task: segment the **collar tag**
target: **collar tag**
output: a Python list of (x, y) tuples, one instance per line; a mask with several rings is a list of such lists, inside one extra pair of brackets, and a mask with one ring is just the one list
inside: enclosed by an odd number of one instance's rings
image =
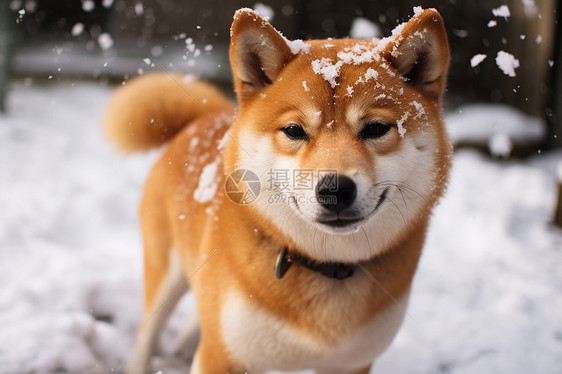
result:
[(283, 277), (292, 265), (293, 263), (289, 255), (288, 254), (288, 250), (287, 248), (283, 248), (282, 252), (281, 250), (277, 257), (275, 269), (275, 274), (276, 278), (280, 279), (284, 278)]

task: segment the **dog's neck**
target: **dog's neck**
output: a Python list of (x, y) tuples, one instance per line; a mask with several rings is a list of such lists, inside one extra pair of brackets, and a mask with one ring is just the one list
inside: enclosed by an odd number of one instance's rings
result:
[(346, 279), (354, 275), (358, 265), (356, 264), (335, 263), (329, 262), (319, 262), (297, 253), (290, 253), (287, 247), (284, 247), (279, 253), (276, 261), (275, 274), (278, 279), (282, 279), (289, 269), (294, 263), (298, 263), (309, 269), (329, 278), (340, 280)]

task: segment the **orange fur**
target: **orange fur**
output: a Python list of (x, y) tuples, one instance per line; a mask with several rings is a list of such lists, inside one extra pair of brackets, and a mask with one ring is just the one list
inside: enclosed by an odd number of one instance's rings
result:
[[(121, 150), (127, 152), (146, 150), (160, 145), (170, 139), (185, 125), (196, 118), (210, 112), (222, 111), (233, 106), (215, 87), (200, 81), (187, 80), (179, 74), (154, 73), (139, 78), (130, 80), (123, 86), (117, 89), (107, 109), (104, 121), (107, 137)], [(193, 92), (193, 97), (188, 94)]]
[[(376, 42), (351, 40), (308, 41), (309, 50), (295, 53), (271, 25), (249, 10), (238, 11), (232, 29), (230, 56), (241, 110), (233, 121), (233, 107), (211, 87), (198, 81), (178, 88), (174, 80), (162, 74), (139, 77), (118, 90), (108, 112), (107, 128), (111, 138), (124, 150), (144, 149), (172, 138), (147, 181), (141, 205), (141, 220), (145, 251), (145, 316), (130, 373), (145, 372), (154, 338), (150, 317), (160, 314), (162, 295), (174, 291), (168, 284), (182, 285), (183, 280), (170, 281), (177, 260), (196, 297), (202, 333), (192, 373), (212, 374), (254, 372), (272, 369), (297, 369), (309, 365), (321, 372), (366, 373), (370, 364), (391, 340), (395, 330), (383, 334), (385, 319), (405, 308), (397, 299), (406, 299), (418, 262), (432, 208), (443, 193), (447, 179), (451, 149), (441, 118), (441, 104), (449, 56), (442, 20), (435, 10), (427, 10), (415, 18), (368, 63), (344, 63), (334, 85), (311, 69), (314, 60), (338, 61), (346, 50), (375, 51)], [(230, 201), (224, 191), (225, 176), (239, 168), (254, 170), (259, 176), (280, 163), (292, 169), (332, 170), (355, 179), (365, 205), (383, 202), (357, 231), (334, 232), (313, 222), (319, 206), (303, 202), (302, 208), (263, 202), (272, 195), (264, 189), (254, 204), (237, 205)], [(281, 281), (274, 276), (275, 258), (284, 246), (318, 261), (361, 263), (356, 275), (343, 281), (331, 279), (296, 263)], [(393, 125), (390, 131), (380, 138), (363, 140), (357, 134), (373, 120)], [(289, 139), (282, 129), (293, 122), (301, 125), (309, 136), (306, 141)], [(256, 336), (245, 335), (244, 328), (266, 338), (252, 349)], [(206, 97), (208, 112), (193, 103), (192, 96), (198, 101)], [(246, 314), (253, 316), (242, 327), (232, 325)], [(354, 362), (344, 362), (354, 351), (361, 351)], [(307, 194), (292, 190), (293, 196), (310, 198)], [(157, 119), (157, 130), (149, 124), (151, 118)], [(368, 345), (361, 339), (375, 335)], [(388, 202), (379, 193), (385, 187)], [(368, 70), (378, 78), (366, 79)], [(348, 351), (345, 344), (359, 344)], [(379, 347), (369, 351), (369, 344)]]

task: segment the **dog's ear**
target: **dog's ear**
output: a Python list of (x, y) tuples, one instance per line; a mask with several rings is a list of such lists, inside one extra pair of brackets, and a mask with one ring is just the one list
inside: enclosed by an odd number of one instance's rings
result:
[(231, 38), (229, 55), (234, 77), (235, 89), (241, 106), (242, 105), (274, 81), (285, 64), (293, 55), (284, 37), (269, 23), (251, 9), (246, 8), (238, 10), (235, 14), (231, 30)]
[(445, 88), (450, 56), (445, 28), (440, 14), (434, 9), (426, 9), (415, 16), (409, 21), (396, 29), (395, 34), (385, 48), (382, 55), (396, 68), (401, 75), (405, 77), (410, 85), (429, 95), (441, 96)]

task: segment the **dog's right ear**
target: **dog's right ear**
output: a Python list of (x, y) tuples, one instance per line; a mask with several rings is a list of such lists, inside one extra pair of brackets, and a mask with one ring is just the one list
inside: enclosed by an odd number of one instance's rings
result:
[(387, 45), (383, 55), (398, 71), (402, 76), (406, 78), (409, 84), (424, 93), (437, 97), (441, 97), (445, 89), (446, 79), (450, 56), (445, 28), (440, 14), (434, 9), (426, 9), (417, 14), (409, 21), (401, 26), (391, 42)]
[(293, 55), (285, 39), (272, 25), (262, 18), (254, 11), (248, 8), (244, 8), (237, 11), (234, 16), (234, 20), (231, 29), (231, 36), (229, 56), (234, 77), (235, 89), (241, 106), (274, 81), (285, 64)]

